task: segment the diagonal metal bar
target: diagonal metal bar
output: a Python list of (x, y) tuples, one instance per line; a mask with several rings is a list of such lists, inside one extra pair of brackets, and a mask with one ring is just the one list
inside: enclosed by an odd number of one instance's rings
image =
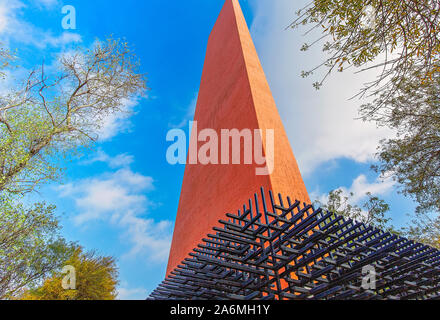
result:
[[(255, 194), (237, 214), (227, 213), (224, 220), (220, 220), (218, 226), (213, 226), (214, 233), (208, 235), (168, 277), (151, 294), (149, 299), (229, 299), (233, 300), (284, 299), (440, 299), (440, 251), (436, 249), (337, 215), (297, 201), (293, 202), (278, 195), (278, 204), (270, 191), (268, 201), (262, 188), (260, 195)], [(373, 287), (364, 288), (365, 270), (375, 269), (375, 282)]]

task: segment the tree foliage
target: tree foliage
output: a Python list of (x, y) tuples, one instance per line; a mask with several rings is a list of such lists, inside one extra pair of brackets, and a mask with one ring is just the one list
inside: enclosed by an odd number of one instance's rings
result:
[(412, 220), (406, 227), (402, 228), (402, 233), (407, 237), (415, 241), (423, 243), (431, 246), (440, 249), (440, 217), (433, 218), (425, 213), (418, 212)]
[(369, 193), (365, 193), (369, 200), (366, 201), (360, 206), (353, 204), (353, 200), (354, 194), (350, 192), (347, 196), (342, 189), (337, 189), (330, 192), (326, 202), (315, 201), (316, 204), (324, 210), (331, 212), (356, 221), (364, 223), (383, 230), (395, 232), (394, 228), (390, 225), (391, 219), (387, 214), (391, 208), (389, 206), (385, 201)]
[[(417, 211), (421, 212), (434, 211), (440, 212), (440, 75), (436, 75), (430, 82), (418, 85), (408, 80), (403, 80), (391, 97), (382, 95), (377, 99), (384, 102), (380, 114), (376, 113), (374, 119), (380, 123), (396, 129), (397, 137), (382, 141), (378, 154), (381, 164), (374, 167), (384, 175), (391, 174), (401, 184), (403, 193), (413, 197), (419, 204)], [(362, 107), (365, 113), (369, 112), (379, 103), (374, 103)]]
[(20, 293), (23, 288), (37, 286), (40, 280), (47, 276), (55, 269), (60, 267), (72, 253), (72, 246), (59, 236), (59, 224), (57, 219), (54, 215), (54, 207), (39, 202), (31, 207), (27, 207), (8, 198), (0, 195), (0, 299), (8, 299)]
[(356, 221), (360, 221), (379, 229), (406, 237), (411, 240), (435, 247), (440, 249), (440, 217), (433, 218), (427, 214), (422, 212), (418, 212), (414, 215), (409, 223), (405, 227), (399, 228), (392, 224), (392, 220), (389, 216), (390, 206), (384, 200), (367, 193), (368, 199), (363, 203), (361, 207), (353, 203), (354, 193), (346, 195), (343, 190), (339, 189), (330, 192), (325, 202), (315, 201), (315, 203), (323, 209)]
[[(126, 104), (132, 99), (136, 99), (144, 94), (146, 87), (144, 76), (139, 73), (139, 64), (127, 43), (120, 40), (110, 39), (102, 42), (97, 40), (91, 49), (77, 49), (60, 56), (56, 71), (53, 65), (49, 68), (44, 65), (31, 71), (23, 85), (0, 95), (0, 299), (10, 299), (16, 297), (25, 287), (31, 291), (53, 272), (68, 263), (74, 264), (83, 276), (80, 288), (72, 296), (76, 299), (113, 299), (117, 273), (113, 258), (96, 256), (92, 253), (83, 253), (81, 248), (76, 247), (59, 236), (59, 225), (54, 213), (55, 207), (40, 203), (29, 206), (23, 205), (23, 194), (33, 191), (42, 184), (60, 178), (63, 172), (61, 161), (77, 153), (80, 148), (89, 146), (98, 139), (99, 132), (108, 117), (126, 111)], [(8, 50), (0, 48), (0, 72), (9, 66), (15, 58)], [(42, 286), (50, 286), (55, 277)], [(47, 297), (46, 292), (42, 289), (43, 297)]]
[(55, 272), (50, 278), (45, 280), (43, 285), (36, 289), (26, 291), (22, 297), (23, 300), (112, 300), (116, 298), (116, 289), (118, 273), (114, 258), (98, 255), (94, 252), (84, 252), (81, 247), (77, 247), (70, 258), (64, 263), (74, 267), (76, 272), (76, 289), (68, 290), (63, 289), (62, 284), (62, 280), (65, 275), (60, 272)]
[(1, 47), (1, 44), (0, 46), (0, 78), (4, 77), (4, 73), (1, 70), (9, 66), (9, 65), (13, 59), (14, 58), (9, 51)]
[[(323, 50), (329, 54), (329, 58), (316, 68), (302, 74), (306, 77), (322, 66), (327, 66), (327, 74), (315, 86), (319, 88), (331, 72), (335, 70), (342, 71), (350, 67), (362, 70), (380, 68), (378, 77), (370, 81), (361, 91), (361, 96), (367, 93), (374, 97), (373, 102), (362, 105), (359, 112), (364, 121), (374, 121), (380, 126), (386, 126), (395, 130), (398, 134), (395, 138), (381, 141), (377, 156), (381, 163), (375, 168), (384, 175), (390, 175), (399, 182), (403, 194), (411, 196), (419, 203), (418, 212), (440, 211), (440, 95), (440, 0), (388, 0), (313, 0), (310, 5), (298, 12), (299, 17), (291, 26), (309, 25), (322, 30), (322, 39), (328, 39), (323, 46)], [(302, 50), (307, 50), (311, 45), (305, 44)]]
[(328, 39), (323, 46), (323, 50), (330, 55), (321, 65), (303, 74), (308, 75), (325, 65), (328, 69), (325, 78), (315, 84), (318, 88), (333, 70), (343, 71), (348, 67), (354, 67), (364, 69), (380, 67), (382, 71), (380, 77), (371, 81), (364, 89), (364, 93), (382, 83), (382, 88), (375, 88), (376, 92), (381, 92), (385, 88), (391, 88), (399, 84), (400, 79), (413, 79), (414, 69), (425, 79), (430, 79), (432, 75), (440, 71), (440, 2), (436, 0), (409, 0), (405, 1), (397, 0), (313, 0), (308, 6), (297, 12), (298, 17), (290, 26), (294, 28), (303, 25), (312, 25), (314, 29), (320, 28), (323, 36), (311, 44), (305, 44), (302, 49), (306, 50), (323, 39)]
[(32, 71), (23, 87), (0, 98), (0, 191), (18, 194), (32, 191), (42, 183), (59, 178), (61, 173), (59, 160), (81, 147), (97, 140), (99, 130), (108, 116), (125, 111), (124, 107), (127, 102), (143, 94), (146, 88), (144, 77), (138, 72), (139, 66), (127, 43), (118, 40), (110, 39), (104, 42), (97, 41), (91, 50), (77, 50), (70, 54), (63, 54), (59, 60), (59, 68), (57, 72), (48, 74), (44, 65)]

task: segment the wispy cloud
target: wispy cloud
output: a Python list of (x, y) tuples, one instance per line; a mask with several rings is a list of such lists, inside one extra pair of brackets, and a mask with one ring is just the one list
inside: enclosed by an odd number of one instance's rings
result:
[(19, 1), (13, 0), (0, 0), (0, 34), (5, 33), (11, 25), (15, 24), (16, 20), (17, 11), (21, 10), (24, 6), (24, 4)]
[(53, 8), (60, 4), (60, 1), (58, 0), (34, 0), (34, 4), (38, 6), (40, 6), (46, 8)]
[(83, 165), (89, 165), (97, 162), (101, 162), (105, 163), (111, 168), (115, 168), (128, 167), (134, 162), (134, 158), (132, 155), (125, 153), (116, 155), (115, 157), (111, 157), (100, 148), (99, 148), (95, 155), (90, 159), (82, 162)]
[[(62, 29), (60, 23), (58, 33), (51, 30), (44, 30), (36, 26), (25, 20), (23, 13), (28, 6), (20, 0), (0, 0), (0, 40), (4, 45), (8, 45), (12, 41), (26, 45), (29, 45), (39, 49), (44, 49), (48, 47), (56, 48), (63, 47), (73, 43), (78, 43), (82, 41), (81, 35), (73, 32), (67, 32)], [(53, 8), (58, 2), (53, 0), (40, 0), (34, 3), (36, 5), (43, 9)]]
[(379, 177), (375, 181), (370, 183), (365, 175), (359, 175), (353, 182), (348, 192), (352, 192), (354, 194), (353, 201), (357, 202), (363, 198), (364, 198), (366, 193), (370, 193), (373, 195), (378, 195), (382, 196), (387, 194), (392, 190), (395, 185), (395, 181), (390, 178), (383, 179)]
[(109, 115), (103, 119), (103, 123), (98, 133), (100, 142), (109, 141), (114, 137), (121, 133), (125, 133), (130, 132), (132, 127), (132, 123), (130, 119), (133, 114), (135, 114), (135, 109), (139, 102), (140, 98), (136, 98), (131, 100), (126, 99), (123, 103), (121, 107), (121, 112), (114, 113)]
[[(359, 204), (360, 201), (366, 198), (366, 194), (370, 193), (374, 196), (383, 196), (388, 194), (394, 189), (395, 183), (392, 178), (386, 178), (378, 177), (374, 182), (369, 182), (365, 175), (362, 174), (353, 180), (352, 185), (349, 187), (342, 186), (335, 189), (339, 189), (343, 191), (343, 196), (349, 196), (352, 192), (353, 196), (349, 197), (352, 205)], [(323, 194), (317, 191), (311, 193), (312, 202), (313, 201), (317, 200), (322, 203), (326, 203), (328, 200), (328, 193)]]
[(123, 230), (121, 236), (129, 241), (132, 245), (130, 250), (122, 258), (128, 258), (141, 255), (146, 256), (150, 262), (163, 263), (167, 258), (171, 241), (172, 227), (172, 222), (167, 220), (158, 221), (148, 217), (149, 210), (156, 204), (145, 195), (154, 188), (152, 178), (132, 171), (127, 165), (133, 160), (130, 155), (118, 155), (114, 158), (102, 153), (97, 157), (115, 167), (122, 166), (118, 170), (105, 173), (96, 177), (81, 179), (58, 188), (60, 196), (73, 199), (78, 213), (74, 216), (73, 221), (77, 226), (84, 226), (99, 222), (106, 222), (118, 226)]
[(120, 300), (144, 300), (147, 296), (148, 294), (146, 289), (142, 288), (127, 288), (125, 285), (117, 289), (118, 294), (117, 299)]
[(148, 204), (148, 199), (140, 192), (150, 190), (152, 187), (153, 179), (134, 172), (129, 169), (125, 168), (114, 172), (108, 172), (103, 174), (98, 177), (83, 179), (60, 187), (60, 195), (66, 197), (74, 197), (77, 208), (82, 212), (76, 216), (74, 220), (78, 225), (97, 219), (101, 220), (109, 218), (114, 219), (128, 210), (134, 214), (140, 213), (145, 209)]
[[(31, 50), (36, 50), (40, 54), (44, 51), (46, 58), (46, 72), (53, 70), (57, 70), (58, 64), (56, 59), (63, 55), (67, 55), (73, 53), (78, 44), (83, 42), (82, 36), (77, 33), (63, 30), (61, 27), (61, 22), (53, 29), (56, 31), (43, 29), (25, 20), (24, 13), (31, 5), (18, 0), (0, 0), (0, 45), (8, 47), (30, 47)], [(100, 143), (110, 140), (119, 134), (129, 132), (132, 128), (131, 116), (135, 113), (135, 108), (139, 103), (141, 97), (136, 97), (122, 102), (121, 111), (110, 114), (103, 119), (98, 134)], [(32, 6), (45, 10), (55, 10), (60, 3), (55, 0), (40, 0), (32, 3)], [(13, 75), (20, 75), (22, 68), (17, 69), (7, 70)], [(60, 12), (60, 22), (62, 17)]]

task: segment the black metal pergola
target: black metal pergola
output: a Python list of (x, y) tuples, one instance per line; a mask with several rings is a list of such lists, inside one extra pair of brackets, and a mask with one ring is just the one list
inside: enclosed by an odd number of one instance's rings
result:
[(301, 299), (440, 299), (440, 251), (436, 249), (343, 217), (290, 199), (284, 199), (279, 194), (277, 202), (270, 191), (268, 203), (262, 189), (260, 196), (256, 195), (236, 214), (227, 213), (225, 218), (189, 255), (148, 298), (165, 300), (174, 299), (229, 300), (278, 299), (282, 300)]

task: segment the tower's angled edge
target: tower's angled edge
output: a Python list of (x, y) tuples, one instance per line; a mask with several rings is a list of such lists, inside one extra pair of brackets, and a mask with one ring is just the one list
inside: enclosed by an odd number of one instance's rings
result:
[[(274, 130), (274, 169), (270, 175), (256, 175), (257, 164), (224, 165), (220, 164), (187, 164), (185, 171), (168, 265), (167, 273), (174, 269), (217, 223), (219, 219), (223, 219), (226, 212), (234, 211), (245, 203), (249, 195), (263, 187), (276, 193), (286, 194), (295, 199), (309, 203), (310, 200), (264, 73), (239, 4), (237, 0), (226, 0), (222, 10), (209, 38), (194, 120), (197, 124), (198, 131), (208, 128), (216, 130), (220, 136), (221, 129), (251, 129)], [(263, 138), (264, 151), (266, 151), (266, 145)]]

